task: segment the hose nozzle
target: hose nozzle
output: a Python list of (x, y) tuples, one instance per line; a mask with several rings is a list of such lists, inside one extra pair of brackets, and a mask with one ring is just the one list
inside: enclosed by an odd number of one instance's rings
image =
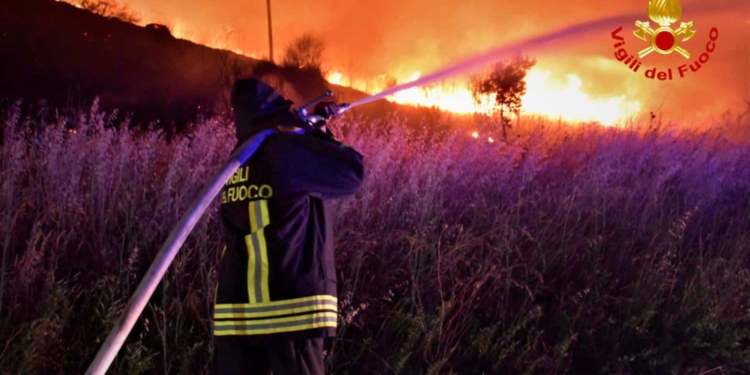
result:
[(342, 114), (348, 111), (352, 107), (350, 103), (343, 103), (339, 105), (339, 109), (338, 114)]
[[(311, 102), (296, 109), (295, 111), (299, 117), (313, 127), (319, 127), (326, 124), (330, 118), (315, 114), (309, 114), (308, 110), (328, 98), (332, 97), (334, 94), (331, 90)], [(348, 111), (352, 107), (350, 103), (344, 103), (339, 105), (339, 108), (336, 115), (340, 115)]]
[(297, 111), (300, 117), (304, 118), (308, 116), (308, 110), (326, 99), (334, 96), (333, 92), (329, 90), (324, 94), (310, 102), (297, 109)]
[(330, 117), (326, 117), (316, 114), (305, 115), (300, 117), (311, 125), (317, 127), (319, 127), (326, 124), (331, 118), (335, 116), (339, 116), (344, 113), (348, 111), (352, 106), (348, 103), (339, 104), (339, 108), (335, 115)]

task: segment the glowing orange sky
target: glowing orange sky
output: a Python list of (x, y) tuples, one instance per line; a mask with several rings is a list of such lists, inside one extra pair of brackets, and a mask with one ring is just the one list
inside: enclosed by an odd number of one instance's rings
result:
[[(545, 0), (469, 0), (459, 1), (413, 0), (343, 1), (336, 0), (272, 0), (275, 53), (278, 62), (285, 46), (295, 37), (309, 31), (323, 38), (328, 45), (324, 61), (329, 68), (343, 73), (346, 83), (350, 74), (357, 80), (388, 74), (406, 78), (416, 71), (429, 72), (471, 55), (519, 38), (538, 34), (586, 20), (624, 13), (643, 12), (642, 20), (647, 21), (647, 0), (612, 1), (594, 0), (559, 1)], [(716, 105), (733, 106), (750, 99), (750, 0), (746, 12), (735, 11), (712, 17), (684, 12), (682, 21), (694, 21), (698, 35), (682, 45), (697, 55), (704, 51), (710, 27), (717, 26), (721, 31), (716, 50), (705, 68), (687, 78), (670, 82), (651, 81), (631, 72), (613, 57), (614, 50), (609, 33), (594, 35), (536, 55), (538, 66), (552, 73), (551, 80), (565, 81), (571, 72), (581, 78), (583, 90), (593, 97), (623, 95), (641, 100), (644, 111), (659, 109), (675, 116), (690, 110), (700, 112)], [(143, 16), (143, 21), (167, 23), (179, 33), (199, 42), (211, 43), (226, 42), (232, 47), (266, 56), (268, 52), (266, 1), (168, 0), (130, 0), (129, 5)], [(685, 59), (676, 54), (664, 56), (654, 54), (643, 59), (644, 65), (666, 68), (685, 64)], [(629, 52), (635, 53), (646, 45), (631, 34), (635, 27), (633, 23), (613, 26), (623, 26)], [(695, 1), (681, 1), (686, 10)], [(712, 1), (719, 8), (722, 0)]]

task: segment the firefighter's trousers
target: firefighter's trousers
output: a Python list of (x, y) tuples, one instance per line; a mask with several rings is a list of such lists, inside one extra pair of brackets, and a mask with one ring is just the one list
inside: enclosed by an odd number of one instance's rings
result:
[(217, 375), (286, 375), (324, 375), (323, 338), (311, 339), (269, 341), (262, 344), (251, 342), (242, 336), (224, 336), (216, 339), (215, 348), (215, 362)]

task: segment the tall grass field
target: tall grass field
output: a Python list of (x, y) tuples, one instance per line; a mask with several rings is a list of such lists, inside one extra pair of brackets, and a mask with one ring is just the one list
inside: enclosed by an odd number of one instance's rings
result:
[[(660, 374), (750, 374), (750, 143), (728, 136), (729, 124), (750, 126), (742, 117), (703, 131), (527, 124), (528, 131), (493, 143), (467, 136), (466, 130), (437, 134), (408, 130), (398, 117), (374, 122), (350, 116), (333, 125), (341, 139), (365, 155), (367, 179), (360, 193), (334, 202), (340, 314), (338, 337), (325, 345), (328, 374)], [(0, 191), (0, 374), (83, 374), (171, 230), (235, 145), (231, 124), (211, 119), (199, 122), (190, 136), (166, 140), (157, 132), (133, 132), (96, 106), (72, 119), (47, 110), (24, 115), (18, 105), (1, 109)], [(212, 374), (211, 313), (218, 261), (223, 244), (218, 198), (187, 240), (113, 364), (109, 374)], [(66, 130), (67, 121), (79, 124), (75, 133)]]

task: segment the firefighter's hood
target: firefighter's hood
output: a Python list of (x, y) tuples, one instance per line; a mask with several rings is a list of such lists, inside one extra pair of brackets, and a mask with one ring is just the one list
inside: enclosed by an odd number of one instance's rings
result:
[(237, 141), (242, 141), (256, 133), (265, 129), (279, 125), (288, 125), (303, 126), (304, 122), (290, 111), (292, 102), (282, 96), (270, 86), (255, 79), (240, 79), (235, 82), (232, 91), (232, 103)]

